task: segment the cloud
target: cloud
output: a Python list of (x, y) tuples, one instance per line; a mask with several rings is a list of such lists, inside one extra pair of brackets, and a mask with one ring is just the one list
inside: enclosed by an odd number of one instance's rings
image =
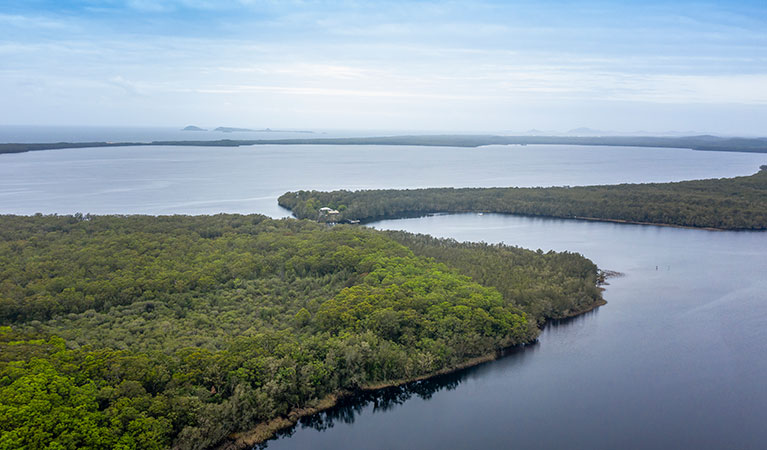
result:
[(136, 83), (128, 80), (119, 75), (107, 79), (108, 83), (112, 85), (122, 89), (126, 93), (132, 96), (139, 96), (143, 95), (141, 87)]
[(473, 123), (507, 120), (545, 104), (551, 111), (571, 111), (572, 105), (600, 102), (640, 103), (661, 111), (671, 105), (744, 105), (740, 118), (746, 119), (767, 101), (767, 36), (764, 15), (745, 16), (739, 9), (718, 20), (719, 9), (704, 5), (694, 10), (672, 5), (651, 4), (646, 8), (604, 5), (568, 11), (534, 3), (477, 2), (389, 2), (384, 5), (359, 2), (248, 0), (126, 0), (97, 3), (107, 10), (62, 12), (66, 8), (0, 14), (0, 97), (13, 106), (44, 110), (45, 100), (32, 85), (18, 84), (26, 79), (40, 80), (52, 96), (67, 102), (84, 117), (101, 118), (99, 105), (90, 99), (105, 98), (111, 106), (126, 102), (125, 112), (134, 122), (165, 120), (197, 111), (201, 114), (266, 114), (280, 114), (288, 123), (291, 111), (315, 111), (326, 121), (363, 117), (374, 122), (376, 116), (407, 121), (409, 117), (457, 117), (463, 114)]
[(175, 10), (174, 2), (155, 0), (128, 0), (126, 5), (128, 8), (143, 12), (161, 13), (168, 12)]
[(43, 30), (66, 31), (73, 31), (79, 28), (68, 21), (42, 16), (36, 16), (12, 14), (6, 14), (0, 13), (0, 27), (6, 27), (27, 30)]

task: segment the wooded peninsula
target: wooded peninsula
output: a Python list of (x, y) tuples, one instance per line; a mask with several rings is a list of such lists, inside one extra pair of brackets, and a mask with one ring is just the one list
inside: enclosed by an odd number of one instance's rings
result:
[(424, 377), (492, 357), (502, 349), (534, 341), (546, 319), (569, 317), (603, 304), (597, 266), (579, 254), (533, 251), (502, 245), (463, 243), (421, 235), (291, 219), (273, 220), (260, 215), (170, 216), (0, 216), (0, 448), (192, 449), (253, 444), (292, 422), (299, 414), (330, 406), (342, 393)]
[[(435, 213), (458, 213), (475, 212), (500, 213), (573, 219), (584, 219), (733, 230), (767, 230), (767, 166), (762, 166), (759, 172), (750, 176), (665, 183), (631, 184), (573, 187), (523, 188), (431, 188), (427, 189), (339, 191), (326, 192), (308, 191), (289, 192), (279, 197), (279, 204), (291, 210), (296, 217), (340, 222), (349, 221), (367, 222), (388, 218), (412, 217)], [(325, 215), (319, 210), (324, 207), (334, 210), (333, 214)]]
[(672, 148), (686, 148), (695, 150), (712, 151), (767, 153), (767, 138), (722, 137), (707, 135), (680, 137), (612, 136), (595, 136), (591, 137), (573, 136), (508, 136), (486, 135), (412, 135), (404, 136), (333, 138), (267, 139), (251, 140), (232, 140), (228, 139), (203, 141), (197, 140), (136, 142), (68, 142), (46, 143), (8, 143), (0, 144), (0, 153), (18, 153), (30, 151), (76, 148), (141, 146), (193, 146), (216, 147), (234, 147), (256, 145), (389, 145), (475, 147), (490, 145), (532, 145), (536, 144), (561, 145), (616, 146)]

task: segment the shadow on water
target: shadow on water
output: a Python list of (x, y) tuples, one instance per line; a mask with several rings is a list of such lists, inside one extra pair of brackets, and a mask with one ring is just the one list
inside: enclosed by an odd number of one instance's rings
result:
[(591, 310), (574, 316), (561, 319), (551, 319), (547, 321), (544, 330), (548, 328), (555, 328), (571, 326), (579, 323), (587, 321), (591, 319), (598, 314), (601, 307), (596, 308)]
[[(295, 426), (279, 431), (272, 439), (254, 447), (254, 450), (261, 450), (267, 448), (270, 442), (278, 439), (289, 438), (300, 429), (312, 429), (321, 432), (333, 428), (336, 423), (353, 424), (358, 416), (367, 410), (373, 414), (389, 411), (413, 398), (428, 400), (436, 393), (443, 390), (450, 391), (455, 389), (464, 381), (480, 370), (484, 366), (493, 362), (489, 362), (447, 374), (436, 376), (425, 380), (415, 381), (399, 386), (389, 387), (374, 391), (362, 391), (340, 400), (337, 405), (327, 410), (300, 419)], [(537, 346), (537, 342), (529, 345), (517, 347), (504, 351), (502, 357), (523, 353), (529, 348)]]
[[(275, 441), (293, 436), (299, 430), (309, 429), (321, 432), (331, 429), (336, 423), (351, 424), (364, 413), (383, 413), (394, 409), (413, 398), (428, 400), (435, 394), (441, 391), (451, 391), (456, 389), (464, 382), (473, 378), (478, 378), (489, 371), (502, 370), (509, 370), (537, 351), (540, 347), (539, 340), (530, 344), (514, 347), (502, 351), (497, 359), (453, 372), (424, 380), (416, 381), (397, 386), (389, 387), (374, 391), (361, 391), (340, 400), (334, 407), (300, 419), (296, 425), (277, 432), (275, 437), (252, 448), (256, 450), (263, 450)], [(597, 315), (599, 308), (580, 315), (568, 318), (548, 321), (544, 329), (558, 329), (576, 325)]]

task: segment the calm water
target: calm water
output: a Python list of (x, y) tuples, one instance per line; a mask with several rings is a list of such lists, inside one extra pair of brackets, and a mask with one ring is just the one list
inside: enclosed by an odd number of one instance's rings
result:
[(268, 449), (326, 449), (349, 448), (411, 449), (546, 448), (664, 448), (763, 449), (767, 443), (767, 282), (767, 235), (761, 233), (716, 232), (645, 226), (468, 214), (385, 221), (374, 224), (376, 228), (399, 229), (471, 241), (504, 242), (530, 248), (578, 251), (593, 259), (600, 267), (624, 272), (624, 277), (612, 279), (604, 297), (610, 302), (593, 313), (544, 329), (538, 344), (502, 359), (455, 375), (386, 392), (317, 416), (294, 429), (292, 437), (268, 442)]
[(680, 149), (562, 146), (493, 146), (473, 148), (383, 146), (254, 146), (237, 148), (175, 147), (145, 147), (72, 149), (0, 155), (0, 213), (27, 214), (41, 213), (146, 214), (211, 214), (223, 212), (251, 213), (256, 212), (278, 217), (290, 215), (276, 204), (276, 198), (286, 191), (302, 189), (330, 190), (334, 189), (496, 186), (532, 186), (610, 184), (625, 182), (668, 181), (753, 174), (767, 159), (767, 154), (705, 152)]
[[(460, 240), (502, 242), (532, 248), (579, 251), (602, 267), (623, 272), (627, 275), (613, 280), (604, 295), (610, 303), (593, 313), (545, 329), (538, 344), (500, 360), (430, 382), (419, 383), (354, 402), (315, 417), (293, 430), (293, 437), (270, 441), (268, 449), (447, 448), (764, 448), (767, 441), (767, 283), (767, 233), (714, 232), (657, 227), (470, 214), (379, 222), (375, 226), (453, 237)], [(662, 149), (559, 146), (494, 146), (475, 149), (407, 147), (260, 146), (231, 149), (180, 147), (152, 147), (60, 150), (0, 156), (0, 213), (95, 213), (202, 214), (223, 212), (262, 213), (281, 218), (289, 213), (276, 205), (276, 197), (288, 190), (468, 186), (542, 186), (664, 181), (752, 174), (767, 161), (767, 155)]]

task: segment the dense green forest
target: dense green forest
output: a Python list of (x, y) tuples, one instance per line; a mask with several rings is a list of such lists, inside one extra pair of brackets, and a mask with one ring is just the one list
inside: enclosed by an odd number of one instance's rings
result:
[(767, 230), (767, 167), (763, 166), (755, 175), (725, 179), (714, 179), (664, 183), (607, 185), (603, 186), (534, 188), (441, 188), (406, 190), (376, 190), (320, 192), (316, 191), (289, 192), (279, 197), (279, 205), (291, 209), (295, 217), (328, 220), (319, 216), (319, 208), (328, 207), (338, 210), (339, 214), (328, 219), (336, 221), (360, 220), (367, 221), (442, 212), (489, 212), (565, 218), (584, 218), (737, 230)]
[(208, 448), (239, 432), (303, 408), (317, 406), (331, 394), (422, 376), (455, 367), (470, 359), (534, 340), (545, 318), (566, 317), (602, 304), (596, 266), (578, 254), (532, 251), (500, 245), (466, 244), (424, 236), (288, 219), (274, 220), (259, 215), (173, 216), (40, 216), (0, 216), (0, 449), (98, 449)]
[(694, 150), (767, 153), (767, 138), (722, 137), (707, 135), (679, 137), (613, 136), (595, 136), (591, 137), (573, 136), (508, 136), (486, 135), (413, 135), (407, 136), (362, 137), (342, 138), (313, 138), (234, 140), (226, 139), (218, 140), (198, 141), (106, 142), (11, 143), (0, 144), (0, 153), (17, 153), (29, 151), (71, 148), (131, 146), (184, 146), (233, 147), (253, 145), (395, 145), (430, 146), (475, 147), (490, 145), (526, 145), (530, 144), (653, 147), (666, 148), (689, 148)]

